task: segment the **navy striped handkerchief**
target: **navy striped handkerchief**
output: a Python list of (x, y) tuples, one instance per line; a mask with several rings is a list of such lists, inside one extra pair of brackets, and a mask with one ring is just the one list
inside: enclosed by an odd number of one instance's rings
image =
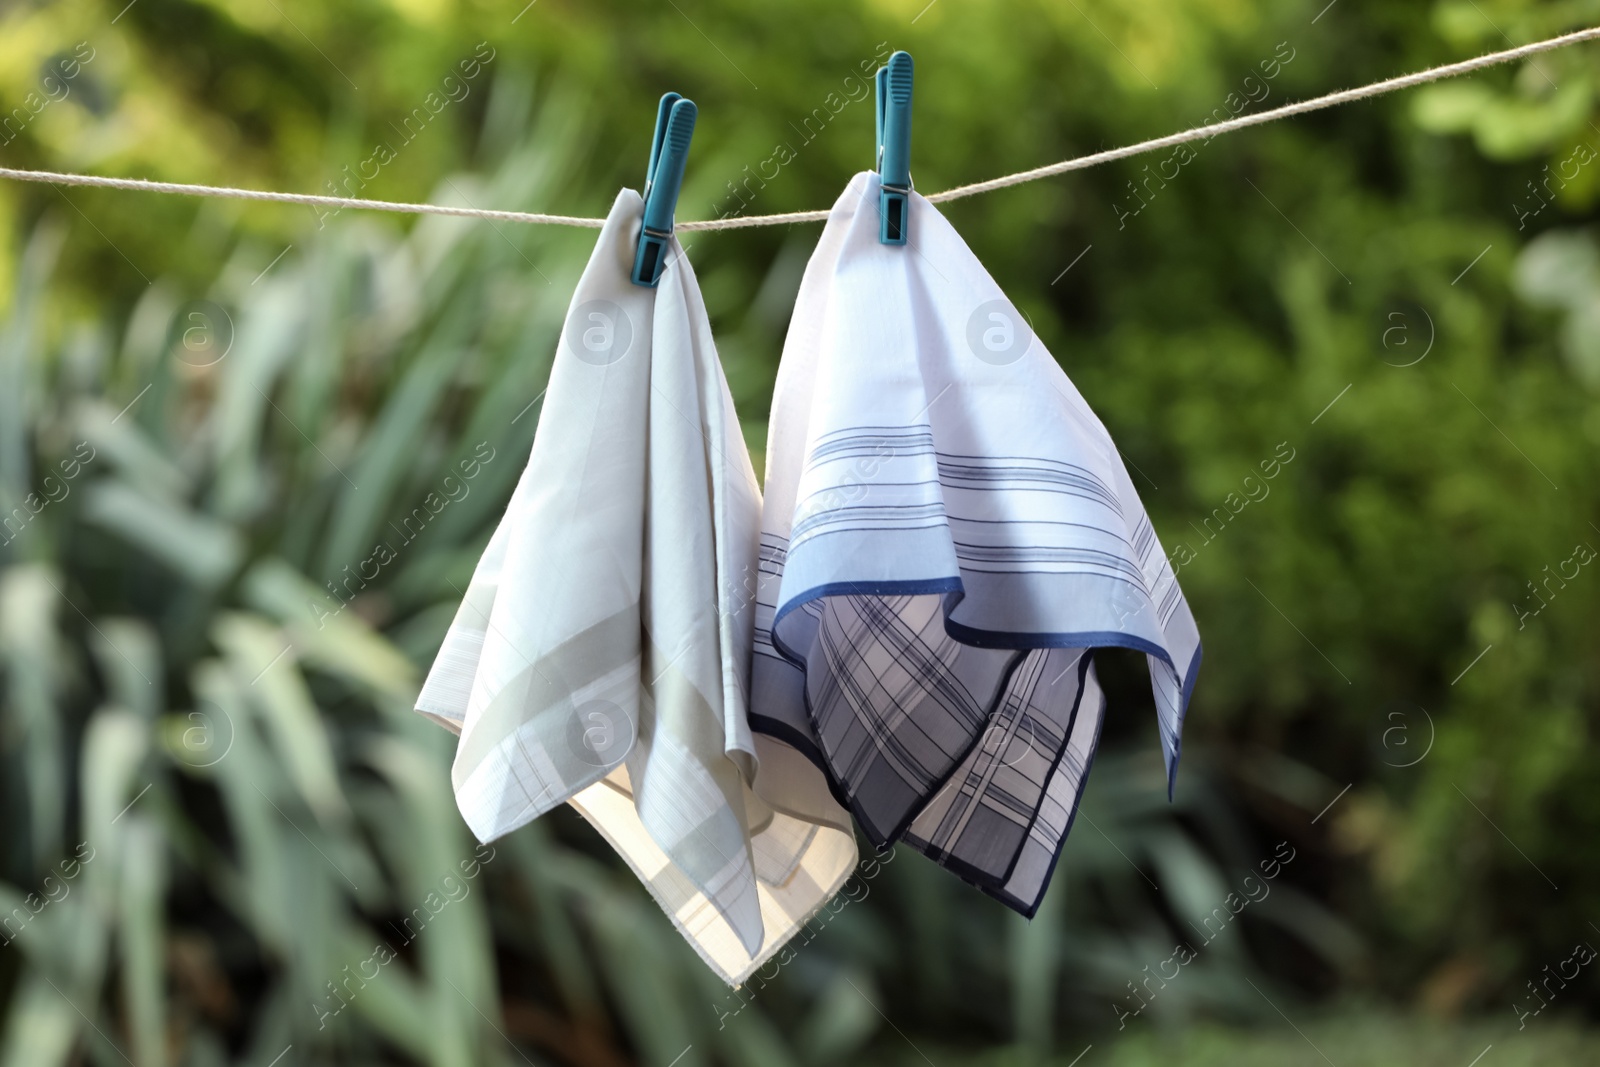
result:
[(901, 840), (1027, 916), (1035, 913), (1071, 824), (1097, 742), (1105, 704), (1093, 666), (1094, 648), (1128, 648), (1147, 653), (1170, 786), (1179, 757), (1181, 725), (1201, 655), (1197, 628), (1130, 478), (1105, 428), (953, 228), (926, 199), (913, 193), (907, 246), (880, 244), (877, 175), (858, 174), (835, 206), (804, 278), (780, 365), (771, 417), (758, 581), (751, 728), (803, 755), (786, 772), (799, 797), (812, 794), (819, 778), (853, 815), (875, 848)]

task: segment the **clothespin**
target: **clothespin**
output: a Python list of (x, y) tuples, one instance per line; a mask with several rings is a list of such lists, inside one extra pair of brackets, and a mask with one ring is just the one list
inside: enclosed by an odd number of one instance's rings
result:
[(695, 103), (670, 91), (661, 98), (651, 149), (643, 198), (645, 202), (642, 227), (631, 279), (635, 285), (656, 288), (673, 230), (674, 211), (681, 189), (686, 159), (697, 115)]
[(876, 83), (878, 164), (880, 179), (880, 243), (896, 245), (905, 244), (911, 187), (909, 167), (910, 123), (913, 80), (913, 60), (907, 52), (897, 51), (891, 57), (887, 65), (877, 71)]

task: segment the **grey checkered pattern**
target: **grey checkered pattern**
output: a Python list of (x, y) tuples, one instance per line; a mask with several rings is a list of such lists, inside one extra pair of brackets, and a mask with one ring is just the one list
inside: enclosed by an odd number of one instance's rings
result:
[(808, 635), (804, 651), (806, 703), (819, 754), (840, 794), (875, 849), (900, 840), (1026, 915), (1034, 913), (1072, 820), (1097, 740), (1105, 703), (1093, 675), (1091, 654), (1083, 649), (990, 649), (961, 644), (947, 635), (942, 595), (838, 595), (811, 600), (785, 622), (787, 633)]

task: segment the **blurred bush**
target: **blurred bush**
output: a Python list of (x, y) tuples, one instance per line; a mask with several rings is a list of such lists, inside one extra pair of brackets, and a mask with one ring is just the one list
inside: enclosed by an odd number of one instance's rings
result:
[[(1107, 656), (1108, 738), (1047, 904), (1029, 926), (913, 856), (864, 865), (853, 902), (815, 927), (792, 963), (735, 994), (718, 986), (592, 833), (562, 812), (476, 852), (449, 796), (450, 738), (408, 707), (527, 452), (559, 324), (592, 234), (438, 218), (408, 220), (32, 186), (0, 186), (7, 246), (0, 358), (0, 865), (0, 1064), (571, 1063), (962, 1062), (1070, 1061), (1090, 1041), (1136, 1063), (1197, 1018), (1281, 1025), (1311, 998), (1365, 1014), (1357, 995), (1445, 1017), (1486, 1010), (1509, 1026), (1531, 980), (1593, 931), (1600, 881), (1588, 840), (1600, 823), (1588, 760), (1600, 688), (1594, 655), (1597, 413), (1591, 321), (1600, 285), (1587, 219), (1595, 198), (1590, 53), (1569, 51), (1471, 80), (1217, 140), (1170, 178), (1129, 162), (949, 206), (949, 214), (1113, 431), (1194, 606), (1207, 646), (1175, 805), (1165, 803), (1141, 665)], [(703, 109), (681, 216), (822, 207), (870, 157), (870, 115), (846, 82), (888, 42), (919, 60), (914, 170), (920, 189), (940, 188), (1207, 121), (1232, 98), (1261, 108), (1594, 21), (1588, 8), (1509, 5), (1396, 9), (1350, 0), (1320, 14), (1285, 4), (966, 8), (948, 4), (663, 7), (422, 3), (340, 8), (144, 0), (124, 11), (81, 2), (0, 11), (0, 93), (20, 101), (85, 40), (95, 56), (6, 146), (8, 163), (281, 188), (324, 189), (404, 141), (359, 195), (596, 215), (641, 172), (655, 95), (673, 87)], [(814, 227), (698, 236), (689, 241), (752, 449), (760, 453), (776, 357)], [(1213, 943), (1206, 923), (1282, 843), (1296, 857)], [(1516, 1040), (1582, 1063), (1560, 1024), (1542, 1018)], [(1178, 979), (1150, 981), (1179, 944), (1204, 942)], [(1550, 1014), (1590, 1010), (1595, 979), (1586, 973)], [(782, 143), (799, 149), (775, 177), (750, 178)]]

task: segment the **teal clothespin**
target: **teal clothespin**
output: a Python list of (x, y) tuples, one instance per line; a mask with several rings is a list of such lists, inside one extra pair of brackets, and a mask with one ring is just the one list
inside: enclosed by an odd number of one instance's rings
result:
[(645, 202), (642, 227), (631, 279), (634, 284), (654, 288), (658, 283), (667, 249), (673, 230), (674, 211), (680, 193), (687, 155), (697, 115), (695, 103), (669, 91), (660, 100), (643, 196)]
[(905, 245), (911, 186), (909, 167), (910, 123), (913, 80), (913, 60), (907, 52), (896, 51), (886, 66), (878, 70), (876, 82), (878, 165), (880, 185), (881, 244)]

